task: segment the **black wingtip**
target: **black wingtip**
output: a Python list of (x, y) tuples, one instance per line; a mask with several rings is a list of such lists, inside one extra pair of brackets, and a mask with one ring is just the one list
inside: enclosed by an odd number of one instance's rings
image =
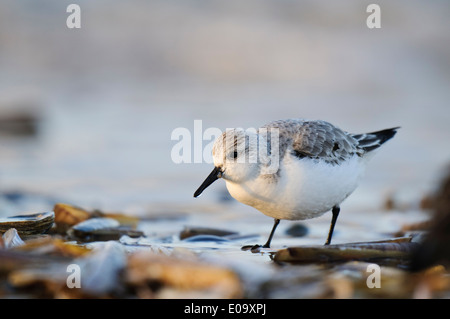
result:
[(393, 128), (387, 129), (371, 133), (368, 134), (372, 134), (375, 135), (379, 138), (380, 142), (380, 146), (382, 144), (393, 137), (394, 137), (400, 127), (395, 127)]
[(379, 147), (387, 141), (394, 137), (397, 132), (397, 130), (401, 128), (400, 126), (391, 128), (378, 131), (364, 134), (353, 135), (353, 137), (357, 139), (359, 143), (359, 146), (367, 152), (369, 152)]
[(400, 127), (395, 127), (393, 128), (387, 129), (371, 133), (372, 134), (376, 135), (380, 140), (380, 144), (382, 144), (393, 137), (394, 137)]

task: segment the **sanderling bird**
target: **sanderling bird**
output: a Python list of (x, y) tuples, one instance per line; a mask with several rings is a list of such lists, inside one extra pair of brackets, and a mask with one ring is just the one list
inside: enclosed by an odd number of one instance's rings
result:
[[(335, 225), (340, 211), (340, 205), (356, 188), (369, 159), (376, 149), (395, 135), (398, 127), (364, 134), (354, 134), (348, 133), (327, 122), (319, 120), (289, 119), (271, 122), (252, 132), (236, 129), (227, 130), (215, 140), (212, 151), (215, 168), (196, 191), (193, 197), (198, 197), (209, 185), (219, 178), (223, 178), (230, 195), (242, 203), (253, 207), (266, 215), (274, 218), (274, 224), (268, 239), (262, 247), (269, 248), (274, 233), (281, 219), (292, 220), (303, 220), (317, 217), (331, 210), (332, 218), (328, 235), (325, 245), (330, 245)], [(270, 160), (261, 156), (259, 149), (266, 150)], [(276, 169), (268, 170), (268, 165)]]

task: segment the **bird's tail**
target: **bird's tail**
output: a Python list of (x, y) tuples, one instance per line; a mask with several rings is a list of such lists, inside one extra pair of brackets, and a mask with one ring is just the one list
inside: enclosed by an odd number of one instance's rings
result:
[(358, 141), (360, 148), (364, 149), (365, 152), (369, 152), (375, 150), (395, 135), (400, 127), (392, 128), (374, 132), (362, 134), (355, 134), (351, 136)]

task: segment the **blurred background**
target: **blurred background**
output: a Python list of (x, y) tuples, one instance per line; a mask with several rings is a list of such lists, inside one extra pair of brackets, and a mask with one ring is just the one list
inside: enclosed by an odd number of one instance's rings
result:
[[(174, 164), (171, 158), (171, 149), (178, 142), (171, 140), (172, 130), (183, 126), (193, 132), (194, 120), (202, 120), (203, 128), (258, 127), (272, 120), (288, 118), (324, 119), (349, 132), (362, 133), (398, 126), (402, 127), (396, 137), (385, 145), (374, 158), (361, 185), (345, 204), (350, 210), (378, 208), (389, 193), (405, 203), (416, 203), (432, 188), (450, 159), (450, 40), (449, 23), (450, 7), (446, 1), (377, 1), (381, 8), (381, 29), (369, 29), (366, 25), (368, 1), (260, 0), (238, 1), (198, 0), (66, 1), (2, 0), (0, 4), (0, 172), (1, 214), (9, 216), (8, 205), (24, 196), (50, 199), (41, 203), (37, 200), (21, 201), (21, 209), (33, 211), (49, 209), (48, 202), (53, 199), (96, 208), (140, 212), (156, 207), (193, 207), (226, 200), (224, 183), (216, 183), (195, 201), (191, 195), (213, 168), (211, 164)], [(73, 1), (81, 6), (81, 29), (68, 29), (66, 8)], [(239, 204), (234, 209), (247, 209)]]

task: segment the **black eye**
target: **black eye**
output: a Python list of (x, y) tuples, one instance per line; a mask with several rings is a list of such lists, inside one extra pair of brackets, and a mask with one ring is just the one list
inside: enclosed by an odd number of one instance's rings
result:
[(236, 151), (234, 151), (233, 156), (233, 157), (235, 160), (238, 156), (238, 152)]

